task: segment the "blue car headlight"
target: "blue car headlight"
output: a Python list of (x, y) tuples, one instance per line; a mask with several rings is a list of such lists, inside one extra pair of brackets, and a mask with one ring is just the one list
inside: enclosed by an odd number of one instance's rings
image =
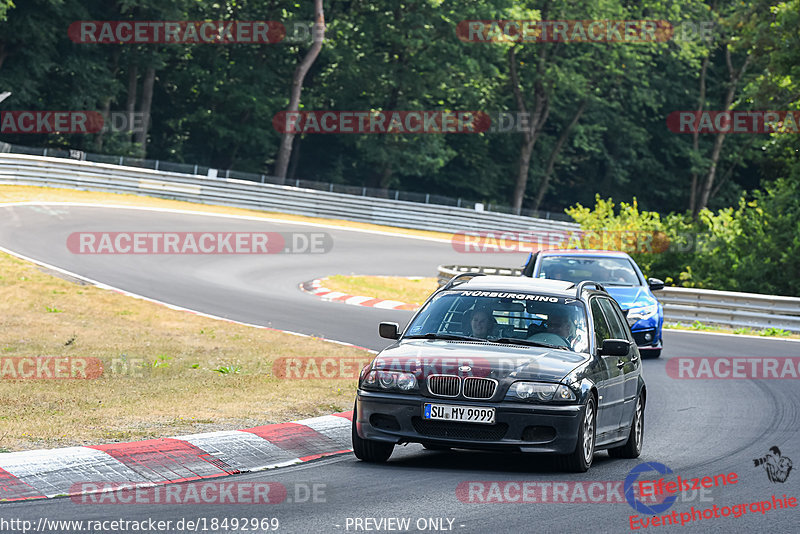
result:
[(631, 308), (628, 311), (626, 318), (630, 327), (640, 320), (647, 319), (655, 316), (658, 312), (658, 304), (653, 304), (647, 306)]

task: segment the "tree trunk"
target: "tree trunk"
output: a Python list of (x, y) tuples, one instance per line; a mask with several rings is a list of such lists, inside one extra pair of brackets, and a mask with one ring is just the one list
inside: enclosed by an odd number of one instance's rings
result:
[[(323, 0), (314, 0), (315, 22), (312, 32), (313, 38), (312, 46), (296, 69), (293, 77), (288, 112), (297, 112), (299, 108), (300, 98), (305, 76), (319, 54), (322, 47), (322, 41), (324, 37), (325, 27), (323, 5)], [(291, 156), (294, 134), (288, 131), (283, 134), (277, 160), (275, 164), (274, 175), (285, 180), (288, 166)]]
[(141, 145), (141, 149), (142, 157), (146, 157), (147, 149), (147, 134), (149, 127), (155, 72), (155, 67), (148, 67), (145, 74), (142, 91), (142, 97), (139, 110), (142, 114), (142, 129), (136, 135), (136, 142)]
[[(722, 148), (726, 135), (725, 133), (717, 133), (710, 160), (711, 164), (704, 182), (699, 203), (696, 207), (695, 216), (703, 209), (706, 208), (710, 197)], [(752, 55), (747, 56), (738, 72), (734, 70), (731, 59), (730, 49), (729, 45), (726, 45), (726, 61), (729, 73), (729, 86), (725, 101), (724, 111), (730, 111), (733, 103), (736, 92), (736, 87), (746, 71)]]
[[(704, 110), (706, 95), (706, 80), (707, 70), (709, 63), (710, 54), (704, 58), (701, 70), (700, 81), (700, 92), (698, 100), (697, 113), (698, 116)], [(689, 208), (691, 213), (695, 215), (698, 185), (698, 170), (693, 168), (692, 173), (692, 178), (690, 194), (690, 201)], [(699, 154), (699, 133), (696, 127), (693, 136), (693, 152), (696, 158)]]
[[(546, 48), (541, 47), (537, 67), (537, 77), (534, 86), (534, 110), (530, 118), (528, 127), (523, 133), (523, 141), (518, 162), (518, 170), (512, 198), (512, 208), (515, 213), (520, 215), (527, 185), (531, 157), (536, 142), (549, 114), (549, 99), (542, 82), (547, 55)], [(516, 67), (515, 50), (512, 46), (508, 51), (510, 79), (517, 104), (518, 112), (527, 114), (527, 109), (523, 98)]]
[[(128, 72), (128, 81), (126, 105), (125, 108), (127, 116), (128, 125), (133, 125), (133, 116), (137, 99), (137, 87), (138, 69), (136, 65), (130, 65)], [(134, 135), (131, 133), (130, 141), (133, 141)]]
[(549, 186), (549, 182), (554, 170), (554, 166), (561, 151), (571, 131), (579, 121), (587, 106), (588, 99), (584, 99), (580, 104), (570, 122), (562, 131), (557, 141), (555, 146), (550, 155), (546, 170), (539, 187), (533, 207), (534, 211), (538, 211)]

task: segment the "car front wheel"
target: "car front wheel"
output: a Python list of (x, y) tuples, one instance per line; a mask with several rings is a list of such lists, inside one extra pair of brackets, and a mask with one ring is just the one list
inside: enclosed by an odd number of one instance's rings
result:
[(572, 453), (567, 455), (562, 458), (564, 468), (569, 471), (574, 472), (586, 472), (592, 463), (594, 453), (596, 422), (596, 405), (593, 395), (587, 401), (584, 413), (579, 427), (578, 438), (575, 449)]
[(372, 463), (381, 463), (386, 462), (393, 452), (394, 444), (375, 441), (362, 438), (358, 435), (357, 428), (357, 401), (354, 406), (353, 416), (351, 430), (353, 450), (356, 457), (361, 460)]

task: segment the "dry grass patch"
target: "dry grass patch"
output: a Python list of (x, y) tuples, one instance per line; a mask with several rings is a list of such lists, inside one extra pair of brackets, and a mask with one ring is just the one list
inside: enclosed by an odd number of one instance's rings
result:
[(0, 359), (48, 356), (101, 359), (104, 373), (95, 380), (46, 380), (0, 379), (0, 451), (136, 440), (205, 431), (237, 429), (352, 409), (356, 380), (281, 380), (271, 376), (272, 363), (277, 357), (314, 356), (369, 359), (367, 351), (314, 339), (210, 319), (85, 285), (78, 285), (45, 273), (37, 266), (0, 253)]
[(329, 289), (349, 294), (398, 301), (410, 304), (421, 305), (438, 287), (436, 277), (424, 278), (416, 278), (381, 276), (353, 276), (335, 275), (325, 279), (323, 285)]

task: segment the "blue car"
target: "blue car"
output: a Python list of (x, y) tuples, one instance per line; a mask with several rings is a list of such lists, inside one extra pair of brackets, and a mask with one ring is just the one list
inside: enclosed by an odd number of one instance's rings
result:
[(652, 292), (664, 288), (664, 282), (654, 278), (645, 278), (638, 266), (627, 253), (616, 251), (588, 250), (559, 250), (543, 250), (530, 254), (523, 270), (523, 276), (570, 281), (576, 284), (584, 280), (591, 280), (602, 284), (606, 290), (618, 303), (626, 315), (627, 321), (643, 358), (656, 358), (660, 356), (662, 349), (663, 306), (655, 297)]

